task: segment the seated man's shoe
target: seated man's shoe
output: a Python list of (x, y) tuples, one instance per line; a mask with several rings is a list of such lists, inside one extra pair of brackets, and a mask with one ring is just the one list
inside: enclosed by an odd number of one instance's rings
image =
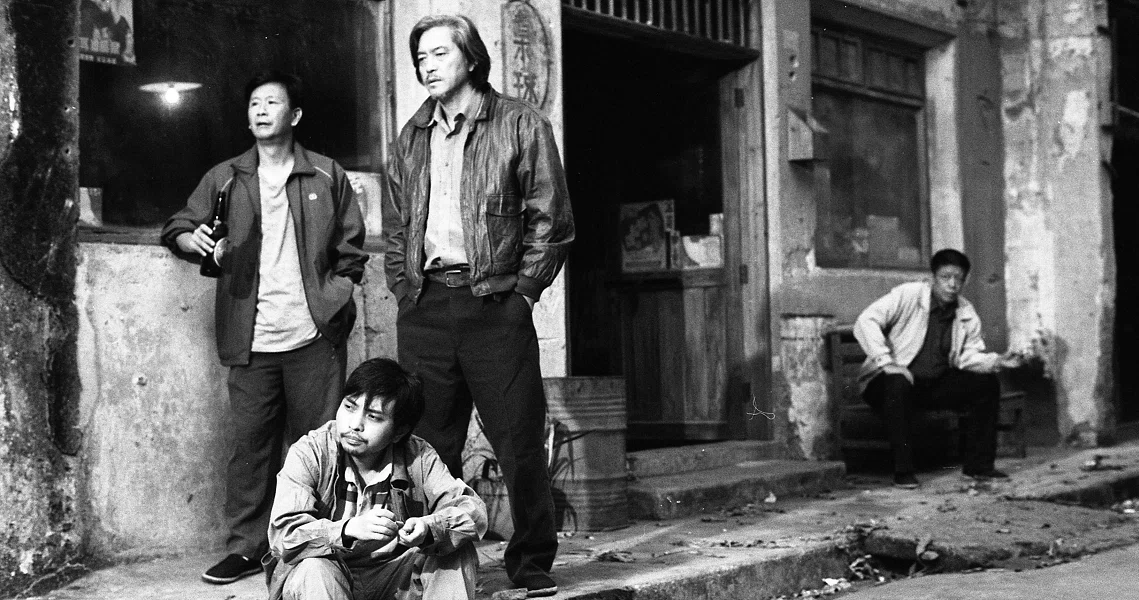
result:
[(537, 573), (530, 573), (514, 581), (516, 588), (526, 588), (528, 598), (553, 596), (557, 593), (558, 588), (555, 582), (548, 574), (539, 572)]
[(896, 473), (894, 476), (894, 486), (903, 489), (916, 489), (921, 485), (913, 473)]
[(1005, 479), (1009, 478), (1008, 474), (993, 468), (983, 470), (963, 470), (963, 474), (974, 479), (982, 480), (995, 479)]
[(237, 554), (231, 554), (203, 573), (202, 578), (206, 582), (214, 584), (226, 584), (234, 582), (244, 577), (256, 574), (262, 571), (260, 563), (256, 561)]

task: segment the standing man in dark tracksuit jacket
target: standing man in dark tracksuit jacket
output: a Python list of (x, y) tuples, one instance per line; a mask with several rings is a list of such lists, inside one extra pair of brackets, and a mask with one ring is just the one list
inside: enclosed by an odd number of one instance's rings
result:
[(563, 168), (549, 122), (529, 105), (501, 95), (489, 86), (490, 56), (474, 25), (463, 16), (436, 16), (423, 18), (412, 30), (409, 45), (417, 77), (431, 95), (402, 130), (389, 169), (383, 216), (387, 281), (398, 301), (397, 333), (400, 362), (422, 377), (427, 407), (416, 433), (429, 442), (456, 477), (462, 477), (462, 454), (473, 402), (502, 470), (512, 508), (515, 531), (505, 551), (505, 568), (513, 583), (531, 596), (552, 595), (558, 589), (550, 574), (557, 547), (552, 500), (543, 442), (546, 411), (537, 338), (532, 319), (532, 307), (560, 271), (575, 233)]
[[(169, 219), (162, 232), (162, 241), (179, 256), (196, 261), (210, 252), (217, 256), (223, 271), (217, 281), (215, 322), (218, 354), (223, 365), (230, 367), (227, 383), (237, 440), (227, 469), (226, 516), (229, 532), (226, 557), (203, 574), (205, 582), (225, 584), (260, 571), (260, 558), (268, 551), (267, 530), (282, 447), (331, 419), (341, 398), (346, 368), (346, 342), (355, 320), (354, 285), (361, 280), (367, 255), (362, 250), (365, 232), (361, 213), (344, 170), (330, 158), (307, 150), (294, 141), (294, 128), (303, 116), (300, 80), (281, 72), (267, 72), (254, 77), (246, 86), (247, 113), (255, 147), (210, 169), (190, 197), (187, 206)], [(228, 192), (228, 242), (215, 248), (207, 222), (217, 191)]]

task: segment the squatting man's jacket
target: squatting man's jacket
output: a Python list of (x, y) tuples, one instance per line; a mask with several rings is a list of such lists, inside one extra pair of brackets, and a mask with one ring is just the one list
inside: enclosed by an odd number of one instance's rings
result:
[[(335, 421), (331, 421), (297, 441), (290, 449), (282, 469), (277, 477), (277, 489), (271, 514), (268, 535), (272, 557), (268, 570), (270, 574), (270, 600), (278, 599), (288, 573), (302, 560), (311, 557), (334, 557), (377, 542), (355, 540), (346, 546), (343, 531), (348, 519), (332, 522), (331, 517), (337, 503), (335, 493), (348, 457), (341, 452)], [(422, 553), (446, 555), (467, 543), (473, 543), (485, 535), (488, 525), (485, 503), (469, 486), (452, 476), (431, 446), (416, 436), (409, 436), (408, 440), (393, 445), (390, 509), (395, 515), (394, 520), (402, 522), (411, 517), (425, 517), (429, 533), (427, 544), (419, 549)]]

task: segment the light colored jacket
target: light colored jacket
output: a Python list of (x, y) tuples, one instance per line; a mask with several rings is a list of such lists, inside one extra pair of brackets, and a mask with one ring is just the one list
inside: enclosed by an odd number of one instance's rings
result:
[[(867, 384), (889, 364), (908, 368), (924, 344), (931, 308), (931, 282), (927, 280), (901, 284), (868, 306), (856, 320), (853, 333), (867, 356), (859, 375), (860, 391), (864, 391)], [(982, 336), (980, 319), (971, 303), (960, 296), (952, 325), (949, 363), (953, 368), (977, 372), (995, 372), (1001, 356), (997, 353), (986, 352)]]
[[(301, 560), (311, 557), (340, 557), (367, 542), (345, 540), (342, 531), (348, 519), (330, 520), (336, 504), (335, 491), (346, 459), (340, 451), (335, 421), (331, 421), (305, 435), (290, 448), (283, 467), (277, 477), (277, 486), (268, 531), (271, 556), (265, 560), (271, 600), (280, 599), (285, 577)], [(488, 521), (484, 502), (468, 485), (452, 476), (433, 448), (425, 441), (413, 435), (393, 448), (393, 467), (390, 508), (400, 523), (410, 517), (424, 517), (429, 531), (428, 541), (420, 550), (426, 554), (447, 555), (463, 545), (479, 540), (487, 531)]]

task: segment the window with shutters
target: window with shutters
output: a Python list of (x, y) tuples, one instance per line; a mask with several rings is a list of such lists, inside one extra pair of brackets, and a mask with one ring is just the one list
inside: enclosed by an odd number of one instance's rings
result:
[(813, 115), (824, 129), (822, 157), (815, 169), (818, 199), (816, 245), (816, 262), (821, 267), (922, 269), (929, 253), (929, 220), (925, 138), (925, 81), (923, 49), (881, 37), (817, 22), (812, 26), (812, 72)]

